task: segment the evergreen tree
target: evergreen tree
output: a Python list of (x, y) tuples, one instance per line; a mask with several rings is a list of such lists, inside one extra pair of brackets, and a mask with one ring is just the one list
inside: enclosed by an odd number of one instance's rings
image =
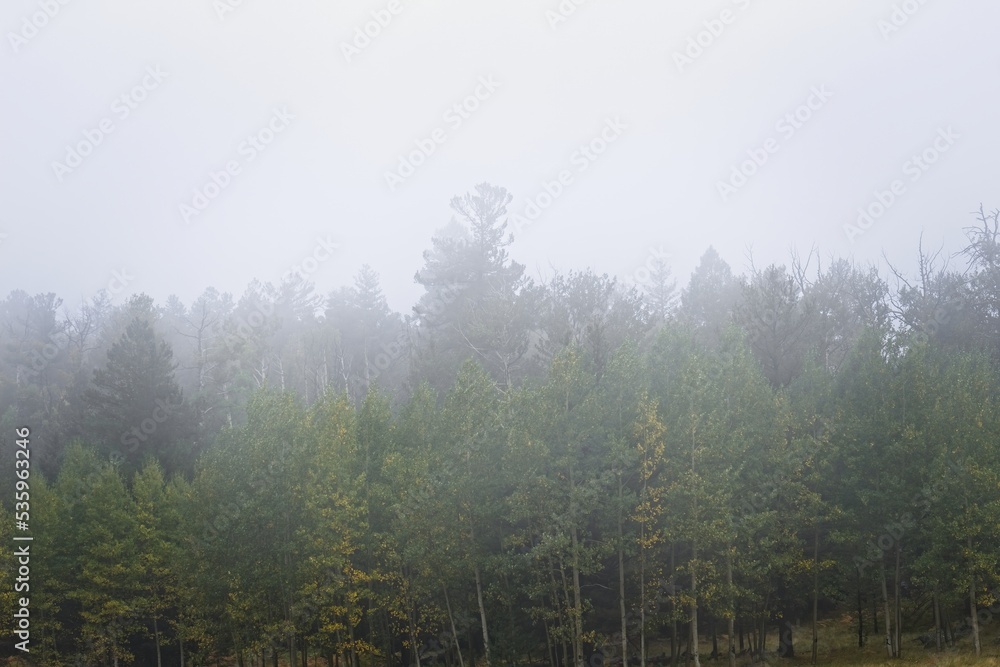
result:
[(505, 189), (483, 183), (476, 186), (476, 192), (453, 198), (450, 206), (460, 218), (432, 239), (433, 248), (424, 253), (425, 266), (414, 277), (426, 292), (414, 307), (417, 329), (415, 368), (416, 380), (426, 380), (439, 390), (446, 390), (464, 360), (471, 357), (490, 370), (500, 386), (509, 388), (520, 373), (530, 348), (531, 310), (522, 300), (529, 294), (523, 266), (510, 260), (507, 249), (514, 239), (507, 232), (506, 211), (512, 197)]
[(84, 395), (87, 411), (84, 427), (86, 433), (94, 435), (103, 455), (122, 463), (123, 473), (129, 478), (147, 458), (157, 459), (168, 473), (190, 470), (193, 460), (192, 444), (188, 438), (188, 410), (182, 393), (173, 377), (175, 366), (169, 346), (158, 338), (148, 320), (136, 318), (127, 327), (120, 340), (111, 346), (105, 367), (94, 372), (93, 388)]

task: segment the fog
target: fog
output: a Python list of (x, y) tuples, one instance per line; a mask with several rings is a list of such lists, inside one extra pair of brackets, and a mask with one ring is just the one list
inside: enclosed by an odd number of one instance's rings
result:
[[(628, 278), (656, 248), (683, 281), (710, 244), (737, 270), (745, 268), (751, 248), (755, 263), (786, 262), (791, 248), (878, 262), (883, 253), (900, 266), (912, 266), (921, 232), (926, 246), (959, 250), (962, 229), (996, 182), (995, 84), (988, 74), (998, 62), (992, 33), (1000, 8), (989, 2), (943, 3), (747, 1), (704, 3), (413, 2), (285, 5), (261, 0), (143, 4), (109, 1), (50, 3), (19, 0), (6, 3), (0, 21), (5, 33), (0, 75), (6, 95), (0, 179), (1, 283), (33, 292), (54, 290), (70, 304), (108, 286), (119, 271), (131, 291), (191, 301), (208, 285), (238, 295), (252, 278), (272, 282), (314, 252), (320, 237), (336, 243), (339, 250), (308, 275), (321, 293), (348, 282), (365, 261), (377, 269), (392, 307), (405, 313), (421, 291), (411, 280), (434, 231), (449, 222), (448, 201), (484, 181), (507, 188), (515, 196), (508, 214), (522, 216), (564, 169), (573, 181), (529, 224), (512, 224), (512, 254), (535, 278), (586, 267)], [(861, 235), (843, 229), (898, 178), (906, 189)], [(904, 167), (951, 127), (956, 138), (945, 154), (914, 176)], [(770, 140), (774, 151), (732, 192), (733, 171)], [(617, 118), (621, 133), (592, 161), (578, 153)], [(262, 151), (245, 144), (283, 110), (289, 118)], [(402, 182), (386, 182), (421, 144), (434, 148)], [(212, 189), (212, 176), (234, 160), (241, 169), (224, 188)], [(90, 151), (75, 168), (61, 169), (80, 142)], [(207, 207), (184, 216), (207, 185)]]
[(996, 656), (1000, 602), (1000, 238), (996, 123), (999, 5), (981, 0), (625, 2), (590, 0), (271, 2), (265, 0), (5, 0), (0, 18), (0, 414), (0, 516), (0, 584), (0, 656), (32, 651), (41, 664), (318, 664), (376, 667), (660, 666), (728, 655), (730, 667), (812, 654), (812, 664), (872, 663), (921, 649)]

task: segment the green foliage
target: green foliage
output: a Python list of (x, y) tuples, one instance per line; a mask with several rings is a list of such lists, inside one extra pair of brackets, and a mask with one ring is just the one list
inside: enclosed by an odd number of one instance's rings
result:
[(188, 470), (191, 463), (191, 448), (183, 446), (182, 437), (188, 416), (182, 393), (173, 378), (175, 366), (170, 347), (156, 335), (148, 319), (135, 318), (128, 324), (122, 337), (110, 347), (106, 367), (95, 370), (92, 389), (84, 394), (86, 407), (85, 432), (96, 438), (103, 454), (113, 461), (122, 462), (123, 472), (128, 479), (149, 458), (157, 460), (170, 472)]
[[(894, 654), (910, 650), (901, 632), (942, 625), (945, 641), (965, 647), (960, 622), (976, 612), (986, 630), (1000, 615), (1000, 392), (995, 339), (995, 227), (985, 216), (969, 250), (971, 279), (933, 270), (891, 295), (879, 275), (839, 261), (810, 280), (798, 263), (737, 278), (714, 251), (707, 252), (673, 314), (667, 289), (652, 310), (637, 290), (592, 272), (572, 272), (535, 287), (509, 257), (504, 215), (510, 194), (486, 184), (451, 203), (460, 221), (436, 238), (418, 278), (426, 292), (409, 322), (389, 311), (373, 270), (363, 269), (353, 288), (334, 293), (324, 313), (307, 283), (254, 284), (239, 302), (210, 290), (190, 309), (172, 299), (162, 311), (142, 295), (116, 309), (96, 300), (78, 321), (57, 322), (54, 298), (14, 293), (0, 308), (5, 368), (20, 369), (54, 332), (68, 331), (68, 350), (36, 375), (0, 375), (4, 428), (26, 415), (62, 438), (32, 481), (32, 628), (40, 664), (137, 664), (152, 641), (166, 664), (203, 664), (322, 658), (349, 667), (447, 665), (580, 665), (664, 652), (679, 661), (690, 623), (715, 636), (732, 621), (758, 659), (793, 646), (786, 635), (813, 615), (848, 614), (863, 643), (875, 619)], [(0, 555), (0, 612), (11, 614), (13, 559)], [(174, 363), (168, 328), (182, 330), (184, 367)], [(0, 538), (11, 541), (8, 497)], [(961, 297), (961, 314), (941, 308)], [(130, 433), (138, 446), (121, 452)]]

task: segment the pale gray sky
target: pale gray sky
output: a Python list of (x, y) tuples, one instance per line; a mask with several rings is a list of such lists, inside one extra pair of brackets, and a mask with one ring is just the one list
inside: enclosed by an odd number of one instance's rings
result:
[[(55, 291), (69, 303), (88, 297), (124, 269), (132, 277), (123, 294), (143, 290), (161, 302), (173, 292), (189, 303), (208, 285), (239, 295), (252, 278), (274, 281), (308, 257), (330, 258), (306, 265), (321, 292), (348, 282), (365, 261), (379, 271), (392, 306), (406, 312), (420, 293), (412, 278), (434, 231), (450, 220), (449, 200), (486, 180), (513, 193), (512, 214), (524, 215), (530, 201), (548, 206), (519, 230), (511, 253), (535, 276), (588, 266), (629, 279), (655, 251), (666, 253), (683, 283), (709, 244), (740, 271), (751, 244), (757, 263), (787, 262), (790, 247), (876, 261), (884, 250), (893, 261), (909, 267), (922, 229), (926, 245), (957, 250), (975, 207), (1000, 207), (997, 122), (1000, 4), (983, 0), (861, 0), (564, 1), (377, 0), (335, 4), (265, 0), (174, 0), (158, 3), (117, 0), (6, 0), (0, 10), (0, 128), (0, 290)], [(411, 174), (391, 188), (385, 177), (420, 144), (435, 149)], [(878, 196), (894, 199), (880, 218), (849, 240), (845, 230)], [(763, 165), (746, 164), (746, 182), (722, 194), (720, 187), (751, 154)], [(196, 188), (216, 197), (194, 216)], [(82, 143), (85, 156), (67, 163), (67, 148)], [(926, 151), (930, 165), (909, 161)], [(543, 182), (559, 195), (548, 201)]]

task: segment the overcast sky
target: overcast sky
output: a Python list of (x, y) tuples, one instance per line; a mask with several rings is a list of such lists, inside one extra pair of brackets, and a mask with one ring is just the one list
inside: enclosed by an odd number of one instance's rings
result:
[[(632, 280), (653, 253), (664, 253), (683, 283), (710, 244), (740, 272), (751, 246), (756, 263), (786, 262), (791, 248), (875, 262), (882, 255), (911, 267), (921, 230), (927, 247), (958, 250), (975, 208), (1000, 206), (997, 123), (1000, 3), (984, 0), (847, 0), (577, 1), (378, 0), (334, 3), (263, 0), (4, 0), (0, 13), (0, 234), (0, 290), (54, 291), (71, 305), (128, 276), (120, 296), (143, 290), (161, 303), (173, 292), (188, 304), (209, 285), (239, 296), (252, 278), (276, 282), (295, 265), (305, 268), (322, 293), (350, 281), (364, 262), (378, 270), (391, 306), (406, 313), (421, 291), (412, 281), (433, 233), (450, 221), (449, 200), (486, 180), (511, 191), (516, 240), (510, 252), (535, 278), (587, 266)], [(855, 228), (860, 207), (881, 215)]]

